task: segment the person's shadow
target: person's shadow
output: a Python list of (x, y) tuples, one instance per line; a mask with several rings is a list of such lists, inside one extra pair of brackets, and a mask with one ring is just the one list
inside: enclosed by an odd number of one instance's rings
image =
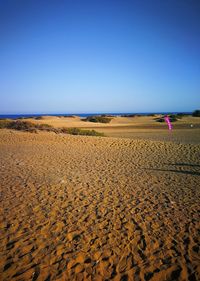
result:
[[(183, 174), (187, 174), (200, 176), (200, 171), (183, 170), (169, 169), (152, 168), (144, 168), (147, 170), (154, 170), (158, 171), (171, 172)], [(200, 165), (198, 164), (191, 164), (183, 163), (167, 164), (165, 162), (165, 165), (172, 166), (186, 167), (190, 168), (188, 167), (196, 168), (196, 169), (200, 168)]]

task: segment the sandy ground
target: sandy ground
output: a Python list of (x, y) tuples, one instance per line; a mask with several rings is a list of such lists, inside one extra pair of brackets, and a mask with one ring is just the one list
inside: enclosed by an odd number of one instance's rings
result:
[(168, 128), (166, 123), (159, 123), (154, 120), (155, 117), (160, 117), (158, 115), (154, 117), (149, 116), (131, 117), (114, 117), (111, 122), (107, 124), (87, 122), (82, 121), (80, 117), (75, 116), (74, 118), (47, 116), (41, 120), (27, 119), (30, 121), (39, 124), (44, 123), (51, 125), (55, 127), (73, 127), (89, 129), (95, 129), (96, 131), (104, 133), (107, 137), (114, 137), (127, 138), (149, 140), (170, 141), (178, 143), (187, 143), (200, 144), (200, 118), (190, 116), (184, 117), (178, 121), (172, 124), (173, 128), (173, 132), (169, 132)]
[[(113, 117), (110, 123), (102, 123), (84, 122), (81, 118), (77, 116), (71, 117), (65, 117), (47, 116), (43, 116), (41, 120), (36, 120), (31, 118), (26, 120), (36, 123), (43, 123), (49, 124), (55, 127), (78, 127), (82, 128), (87, 127), (94, 127), (98, 128), (99, 127), (103, 128), (118, 127), (129, 127), (131, 126), (137, 128), (145, 127), (149, 127), (157, 129), (158, 128), (162, 129), (166, 128), (166, 124), (164, 123), (160, 123), (155, 121), (154, 118), (159, 117), (162, 115), (157, 115), (153, 117), (149, 116), (131, 117), (124, 117), (116, 116), (118, 117)], [(191, 126), (189, 125), (193, 125), (195, 129), (196, 127), (200, 128), (200, 118), (196, 117), (189, 116), (185, 117), (184, 117), (173, 124), (173, 127), (178, 128), (186, 128)]]
[(0, 231), (0, 280), (7, 280), (137, 280), (200, 280), (200, 222), (199, 218), (200, 208), (200, 145), (196, 144), (115, 138), (90, 137), (59, 135), (52, 133), (42, 133), (34, 134), (4, 130), (0, 130)]

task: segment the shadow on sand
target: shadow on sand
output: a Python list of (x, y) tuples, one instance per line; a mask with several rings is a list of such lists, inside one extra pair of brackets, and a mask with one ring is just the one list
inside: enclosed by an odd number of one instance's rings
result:
[[(194, 171), (182, 170), (168, 169), (152, 168), (145, 168), (145, 170), (153, 170), (158, 171), (171, 172), (183, 174), (194, 175), (200, 176), (200, 172), (198, 171)], [(179, 166), (186, 167), (190, 168), (188, 167), (193, 167), (197, 169), (200, 167), (200, 165), (196, 164), (192, 164), (182, 163), (169, 164), (165, 163), (165, 165), (172, 166)]]
[(165, 165), (179, 166), (193, 167), (200, 167), (200, 164), (194, 164), (180, 163), (176, 163), (174, 164), (167, 164)]

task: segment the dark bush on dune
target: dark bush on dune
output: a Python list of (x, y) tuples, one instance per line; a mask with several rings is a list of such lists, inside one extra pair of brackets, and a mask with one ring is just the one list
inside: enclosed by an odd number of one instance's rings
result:
[(108, 123), (113, 119), (109, 117), (99, 116), (88, 116), (87, 118), (83, 119), (82, 120), (86, 122), (90, 122), (101, 123)]
[(134, 117), (138, 115), (135, 114), (125, 114), (121, 115), (121, 117)]
[(181, 119), (183, 117), (192, 115), (189, 113), (178, 113), (176, 114), (179, 119)]
[(33, 123), (26, 121), (22, 121), (16, 120), (18, 121), (11, 121), (7, 124), (7, 128), (10, 129), (25, 131), (32, 131), (36, 130), (35, 125)]
[(193, 117), (200, 117), (200, 110), (195, 110), (192, 114)]
[(3, 120), (5, 121), (0, 121), (0, 128), (4, 128), (17, 130), (21, 131), (36, 132), (38, 130), (51, 130), (51, 132), (54, 128), (51, 126), (47, 124), (35, 124), (28, 121), (23, 121), (19, 120), (15, 121), (7, 120)]
[[(173, 115), (169, 115), (169, 118), (170, 122), (174, 122), (178, 121), (179, 118), (177, 118), (177, 115), (171, 114)], [(158, 122), (162, 123), (165, 122), (165, 118), (164, 120), (165, 116), (161, 116), (163, 117), (154, 118), (155, 121)]]
[(177, 119), (182, 119), (175, 114), (170, 114), (172, 115), (169, 115), (170, 122), (175, 122), (179, 120)]
[(36, 129), (44, 131), (47, 131), (56, 132), (57, 129), (48, 124), (34, 124)]
[(64, 133), (74, 135), (78, 135), (93, 136), (104, 136), (104, 134), (102, 133), (100, 133), (94, 130), (85, 130), (77, 128), (62, 128), (60, 129), (62, 133)]
[(20, 120), (31, 119), (35, 119), (35, 117), (29, 116), (24, 117), (26, 116), (22, 117), (18, 117), (13, 120)]
[(116, 117), (113, 115), (107, 114), (104, 114), (100, 115), (100, 117), (105, 117), (112, 118)]
[(148, 117), (154, 117), (156, 115), (152, 113), (151, 114), (147, 114)]
[(164, 118), (162, 117), (158, 118), (153, 119), (157, 122), (165, 122)]
[(35, 133), (38, 131), (36, 130), (52, 132), (59, 134), (57, 133), (62, 133), (74, 135), (97, 136), (104, 136), (104, 134), (102, 133), (97, 132), (94, 130), (84, 130), (77, 128), (55, 128), (50, 125), (46, 124), (35, 124), (28, 121), (22, 121), (20, 120), (14, 121), (3, 119), (5, 120), (0, 120), (0, 129), (6, 129), (4, 128), (11, 129)]
[(0, 129), (3, 129), (8, 127), (8, 126), (11, 121), (8, 119), (0, 119)]

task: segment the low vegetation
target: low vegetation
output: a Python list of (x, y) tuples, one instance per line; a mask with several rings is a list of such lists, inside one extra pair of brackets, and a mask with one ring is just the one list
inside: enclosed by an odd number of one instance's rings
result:
[(121, 117), (136, 117), (136, 114), (122, 114)]
[(103, 117), (114, 118), (116, 116), (109, 114), (103, 114), (99, 116)]
[[(180, 116), (177, 114), (172, 114), (168, 115), (170, 122), (175, 122), (182, 118), (182, 116)], [(165, 122), (165, 114), (164, 116), (153, 119), (157, 121), (155, 122)]]
[(189, 113), (177, 113), (178, 118), (186, 117), (192, 115)]
[(0, 119), (0, 129), (8, 128), (10, 121), (11, 120), (5, 119)]
[(153, 113), (152, 113), (147, 114), (148, 117), (153, 117), (157, 115)]
[(18, 120), (21, 120), (30, 119), (34, 117), (28, 116), (30, 117), (19, 117), (14, 120), (20, 119)]
[(62, 117), (67, 118), (75, 118), (77, 116), (71, 115), (61, 115), (63, 116), (59, 116), (57, 117), (64, 118)]
[(109, 122), (113, 119), (110, 117), (102, 116), (102, 115), (100, 116), (89, 116), (84, 119), (82, 119), (83, 121), (88, 122), (103, 123), (111, 123)]
[(1, 129), (4, 128), (18, 130), (22, 131), (35, 132), (38, 130), (52, 131), (56, 129), (47, 124), (36, 124), (32, 123), (29, 121), (23, 121), (19, 120), (15, 121), (6, 119), (2, 120), (0, 120), (0, 127)]
[(200, 110), (195, 110), (192, 114), (193, 117), (200, 117)]
[(11, 129), (29, 132), (36, 133), (38, 130), (43, 131), (53, 132), (58, 134), (61, 133), (73, 135), (77, 135), (94, 136), (104, 136), (104, 134), (102, 133), (100, 133), (94, 130), (84, 130), (77, 128), (64, 128), (66, 127), (60, 128), (55, 128), (50, 125), (46, 124), (35, 124), (28, 121), (24, 121), (18, 120), (16, 121), (5, 119), (1, 120), (0, 121), (0, 129), (6, 129), (4, 128)]
[(94, 130), (85, 130), (77, 128), (62, 128), (61, 127), (60, 132), (63, 133), (74, 135), (78, 135), (93, 136), (104, 136), (104, 134), (102, 133), (100, 133)]
[(133, 114), (129, 113), (131, 114), (122, 114), (121, 117), (140, 117), (144, 115), (139, 114)]

